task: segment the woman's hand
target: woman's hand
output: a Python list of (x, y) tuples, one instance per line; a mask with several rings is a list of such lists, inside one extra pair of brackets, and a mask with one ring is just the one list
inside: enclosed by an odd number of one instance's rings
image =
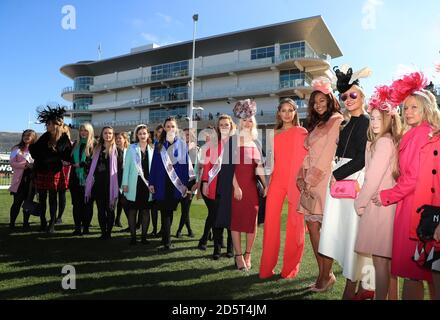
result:
[(332, 175), (330, 181), (329, 187), (331, 188), (336, 182), (337, 181), (335, 177)]
[(440, 242), (440, 223), (436, 228), (434, 232), (434, 233), (433, 237), (435, 241)]
[(191, 189), (191, 192), (193, 193), (197, 192), (195, 191), (198, 190), (200, 185), (201, 184), (197, 183), (196, 184), (195, 183)]
[(150, 185), (149, 187), (150, 193), (154, 194), (155, 193), (155, 189), (153, 185)]
[(239, 186), (238, 188), (234, 188), (234, 198), (239, 201), (241, 201), (243, 196), (242, 191), (242, 190)]
[(206, 183), (202, 183), (202, 192), (205, 197), (208, 197), (209, 190), (208, 183), (204, 182)]
[(379, 207), (383, 205), (381, 200), (380, 198), (380, 194), (381, 193), (377, 192), (373, 195), (372, 199), (373, 203), (377, 206)]
[(129, 191), (128, 192), (128, 187), (129, 186), (125, 185), (121, 187), (123, 188), (122, 189), (124, 193), (128, 193)]
[(80, 168), (80, 164), (72, 164), (72, 167), (75, 168)]

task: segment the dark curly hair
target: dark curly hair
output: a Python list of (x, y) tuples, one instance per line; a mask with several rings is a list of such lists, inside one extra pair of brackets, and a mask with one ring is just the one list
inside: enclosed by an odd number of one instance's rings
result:
[[(307, 129), (310, 133), (317, 126), (324, 125), (330, 118), (334, 113), (340, 113), (340, 105), (336, 98), (333, 94), (325, 94), (320, 91), (313, 91), (308, 102), (308, 114), (307, 123), (308, 127)], [(322, 116), (318, 114), (314, 108), (315, 103), (315, 99), (318, 94), (321, 94), (325, 96), (327, 100), (327, 110)]]

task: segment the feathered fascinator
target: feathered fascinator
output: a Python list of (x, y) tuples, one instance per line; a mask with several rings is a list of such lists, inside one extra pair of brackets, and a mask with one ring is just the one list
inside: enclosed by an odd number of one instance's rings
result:
[(399, 113), (399, 107), (395, 104), (390, 101), (390, 99), (392, 88), (388, 86), (384, 85), (385, 86), (380, 86), (376, 87), (374, 93), (370, 99), (368, 105), (368, 112), (370, 112), (374, 109), (378, 109), (380, 111), (385, 111), (391, 115), (395, 115)]
[(331, 80), (326, 77), (318, 77), (312, 81), (312, 86), (314, 91), (319, 91), (326, 95), (328, 94), (333, 93)]
[(424, 96), (429, 100), (431, 100), (426, 95), (426, 94), (421, 91), (428, 85), (428, 81), (422, 72), (413, 72), (413, 73), (403, 76), (403, 78), (394, 81), (391, 86), (392, 90), (390, 97), (390, 99), (394, 104), (399, 105), (409, 96), (416, 93), (417, 94)]
[(245, 99), (247, 100), (241, 100), (237, 102), (233, 109), (234, 116), (240, 119), (248, 119), (255, 115), (257, 111), (257, 106), (255, 101), (250, 99)]
[(40, 123), (45, 124), (52, 121), (52, 122), (63, 123), (63, 121), (64, 115), (66, 111), (64, 107), (58, 106), (53, 107), (49, 106), (45, 106), (47, 107), (41, 107), (37, 108), (37, 118)]
[(334, 80), (336, 83), (336, 88), (341, 94), (347, 91), (354, 85), (359, 85), (359, 79), (369, 77), (372, 73), (370, 68), (366, 67), (358, 71), (354, 72), (352, 68), (345, 64), (340, 67), (336, 66), (332, 69), (335, 71), (336, 77)]

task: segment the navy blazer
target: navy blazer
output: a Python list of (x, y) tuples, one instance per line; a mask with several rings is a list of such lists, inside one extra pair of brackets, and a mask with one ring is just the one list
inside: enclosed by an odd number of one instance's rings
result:
[[(165, 140), (163, 147), (167, 150), (173, 146), (173, 153), (168, 153), (174, 168), (178, 176), (183, 184), (188, 187), (189, 183), (188, 148), (186, 143), (179, 138), (175, 138), (175, 141), (171, 144)], [(160, 152), (157, 149), (157, 144), (156, 142), (154, 150), (149, 179), (149, 184), (155, 187), (155, 192), (152, 199), (161, 201), (165, 200), (166, 182), (168, 175), (163, 164)], [(174, 191), (173, 195), (175, 199), (180, 199), (183, 197), (178, 189), (174, 187)]]

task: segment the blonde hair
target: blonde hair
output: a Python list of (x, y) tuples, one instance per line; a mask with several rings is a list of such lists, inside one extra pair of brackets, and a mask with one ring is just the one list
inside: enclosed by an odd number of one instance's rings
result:
[(82, 130), (84, 130), (88, 132), (88, 135), (86, 144), (85, 148), (86, 156), (89, 157), (92, 155), (94, 146), (95, 144), (94, 133), (94, 129), (92, 125), (90, 123), (86, 122), (82, 124), (81, 125), (79, 129)]
[[(372, 153), (374, 153), (376, 144), (379, 139), (385, 136), (390, 136), (393, 141), (396, 151), (399, 144), (402, 132), (402, 126), (400, 117), (397, 113), (394, 115), (390, 115), (388, 112), (376, 109), (374, 109), (370, 112), (370, 116), (374, 110), (377, 110), (381, 115), (382, 120), (381, 123), (381, 129), (380, 133), (376, 134), (373, 132), (372, 123), (370, 123), (367, 133), (367, 137), (369, 142), (371, 142), (370, 149)], [(397, 156), (393, 165), (393, 178), (396, 179), (399, 177), (400, 173)]]
[[(257, 140), (258, 138), (257, 122), (255, 116), (253, 116), (249, 119), (253, 122), (252, 128), (250, 134), (250, 138), (251, 136), (252, 140)], [(242, 134), (242, 132), (246, 132), (243, 130), (244, 120), (242, 119), (240, 119), (239, 124), (239, 132), (240, 136), (244, 136)]]
[(105, 148), (105, 142), (103, 136), (104, 131), (108, 129), (112, 131), (113, 133), (113, 137), (111, 142), (110, 143), (110, 147), (105, 149), (105, 153), (107, 157), (113, 152), (113, 148), (115, 148), (116, 147), (115, 142), (116, 136), (114, 133), (114, 129), (110, 126), (104, 126), (102, 130), (100, 135), (98, 144), (95, 150), (96, 151), (99, 147), (104, 148)]
[[(115, 135), (115, 141), (117, 137), (122, 136), (124, 139), (123, 148), (126, 149), (128, 148), (129, 144), (129, 137), (127, 132), (120, 132)], [(138, 127), (140, 127), (139, 125), (135, 130), (135, 135), (137, 135)], [(148, 128), (147, 129), (148, 131)]]
[[(349, 89), (354, 88), (360, 93), (360, 94), (363, 101), (362, 106), (363, 113), (366, 114), (366, 95), (364, 91), (361, 87), (357, 85), (354, 85)], [(350, 112), (346, 109), (345, 104), (344, 105), (345, 110), (343, 112), (343, 116), (347, 123), (347, 125), (351, 118), (351, 116)]]
[(276, 114), (276, 122), (275, 129), (278, 130), (282, 128), (283, 126), (283, 122), (279, 114), (283, 105), (288, 104), (294, 107), (295, 115), (293, 120), (292, 123), (294, 126), (300, 126), (298, 112), (297, 113), (298, 107), (296, 103), (293, 99), (289, 98), (285, 98), (280, 101), (278, 106), (278, 110)]
[[(436, 102), (436, 98), (430, 91), (422, 89), (421, 91), (414, 93), (406, 98), (403, 104), (405, 106), (406, 102), (410, 97), (414, 97), (417, 103), (417, 104), (421, 111), (422, 121), (427, 121), (430, 125), (434, 131), (440, 130), (440, 111), (438, 107)], [(406, 132), (410, 127), (407, 123), (405, 117), (403, 117), (404, 129)]]

